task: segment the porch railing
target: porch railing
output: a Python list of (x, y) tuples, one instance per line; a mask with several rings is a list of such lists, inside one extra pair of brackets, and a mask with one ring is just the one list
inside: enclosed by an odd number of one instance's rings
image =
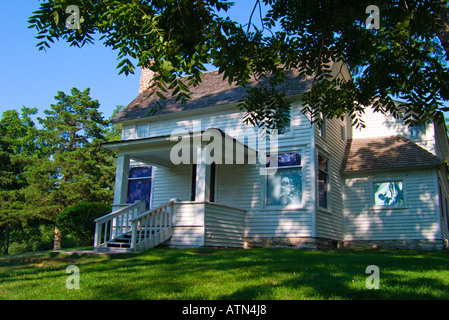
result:
[(96, 226), (95, 231), (94, 247), (97, 248), (101, 247), (106, 246), (108, 242), (122, 235), (132, 231), (132, 219), (140, 215), (145, 211), (145, 201), (137, 201), (133, 204), (130, 204), (109, 214), (94, 220)]
[(172, 236), (172, 218), (175, 200), (171, 200), (171, 201), (155, 209), (150, 210), (135, 217), (131, 220), (132, 227), (131, 244), (131, 248), (135, 251), (143, 250), (154, 247), (167, 240)]

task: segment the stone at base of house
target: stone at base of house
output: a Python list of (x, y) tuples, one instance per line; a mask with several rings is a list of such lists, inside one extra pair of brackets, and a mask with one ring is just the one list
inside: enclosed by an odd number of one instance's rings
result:
[(445, 242), (441, 239), (434, 240), (416, 239), (410, 239), (406, 240), (369, 240), (347, 241), (343, 241), (343, 248), (354, 249), (352, 248), (369, 249), (405, 249), (428, 250), (440, 250), (446, 247)]
[(336, 240), (328, 239), (324, 238), (302, 237), (259, 237), (255, 238), (245, 238), (244, 243), (244, 249), (255, 248), (290, 248), (310, 250), (325, 250), (336, 249), (340, 246), (340, 242)]
[(428, 250), (440, 250), (448, 247), (446, 242), (441, 239), (433, 240), (418, 239), (400, 240), (371, 240), (349, 241), (341, 241), (324, 238), (300, 237), (259, 237), (255, 238), (245, 238), (244, 243), (244, 249), (255, 248), (290, 248), (310, 250), (316, 250), (349, 249), (405, 249)]

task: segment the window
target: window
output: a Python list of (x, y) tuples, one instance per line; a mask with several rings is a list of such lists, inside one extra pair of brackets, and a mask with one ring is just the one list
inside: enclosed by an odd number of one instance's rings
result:
[(321, 120), (319, 124), (318, 123), (319, 128), (319, 132), (320, 136), (324, 139), (326, 138), (326, 120), (323, 114), (324, 113), (320, 113), (320, 120)]
[(340, 128), (341, 140), (345, 142), (346, 142), (346, 127), (345, 125), (341, 125)]
[(412, 139), (418, 139), (425, 135), (426, 131), (426, 124), (418, 124), (411, 126), (410, 131), (410, 132)]
[(142, 125), (137, 125), (137, 138), (144, 138), (149, 136), (149, 128), (148, 124), (144, 124)]
[(441, 224), (443, 225), (446, 220), (448, 227), (449, 230), (449, 221), (447, 221), (448, 215), (448, 201), (446, 196), (444, 195), (443, 194), (443, 190), (441, 184), (439, 184), (438, 188), (439, 196), (440, 212), (440, 216)]
[[(446, 196), (445, 198), (445, 216), (446, 222), (448, 225), (448, 229), (449, 231), (449, 227), (448, 214), (449, 214), (448, 211), (448, 200)], [(444, 222), (444, 219), (443, 220)]]
[(122, 131), (122, 140), (129, 140), (134, 138), (135, 132), (135, 127), (133, 126), (123, 126)]
[(279, 129), (278, 132), (279, 135), (283, 135), (287, 136), (291, 134), (292, 128), (291, 129), (293, 117), (293, 111), (292, 113), (293, 108), (290, 108), (289, 115), (289, 117), (288, 121), (283, 129)]
[(277, 155), (277, 165), (270, 166), (270, 161), (269, 157), (266, 165), (267, 169), (266, 190), (266, 204), (269, 206), (276, 206), (299, 205), (302, 203), (302, 178), (301, 157), (300, 153), (285, 153)]
[(444, 221), (444, 214), (443, 201), (443, 197), (442, 188), (440, 184), (438, 186), (439, 201), (440, 211), (440, 220), (443, 221)]
[(441, 222), (442, 224), (444, 220), (447, 220), (446, 221), (447, 225), (448, 223), (448, 231), (449, 229), (448, 213), (447, 199), (448, 198), (444, 197), (444, 208), (445, 214), (443, 218), (446, 218), (442, 220)]
[(133, 203), (137, 200), (142, 200), (146, 201), (146, 208), (148, 209), (150, 205), (151, 191), (152, 170), (152, 166), (141, 166), (137, 167), (131, 167), (130, 169), (128, 183), (128, 190), (127, 203)]
[(318, 157), (318, 201), (319, 207), (327, 209), (328, 207), (328, 200), (329, 182), (328, 159), (319, 154)]
[(391, 181), (387, 182), (374, 182), (374, 205), (379, 206), (386, 206), (390, 207), (395, 206), (403, 206), (404, 204), (403, 181)]

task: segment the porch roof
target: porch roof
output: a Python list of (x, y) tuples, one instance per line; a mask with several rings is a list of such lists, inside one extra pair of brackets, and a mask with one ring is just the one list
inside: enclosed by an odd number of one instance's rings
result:
[[(195, 152), (196, 147), (214, 149), (214, 157), (210, 158), (210, 154), (206, 153), (207, 158), (203, 161), (213, 161), (218, 159), (217, 164), (224, 163), (239, 163), (237, 159), (245, 158), (248, 162), (255, 159), (257, 151), (219, 129), (214, 128), (210, 128), (206, 130), (195, 132), (189, 132), (178, 134), (157, 136), (153, 137), (136, 139), (108, 142), (101, 144), (104, 148), (118, 152), (121, 155), (129, 155), (133, 160), (150, 164), (171, 168), (177, 164), (173, 162), (172, 155), (172, 149), (177, 145), (185, 151), (189, 152), (188, 159), (181, 164), (187, 164), (196, 163)], [(231, 153), (226, 148), (232, 147)]]
[(363, 138), (348, 140), (346, 152), (341, 169), (341, 173), (348, 173), (377, 170), (408, 169), (414, 168), (435, 167), (444, 164), (444, 161), (421, 147), (415, 143), (401, 136), (390, 136), (386, 137)]

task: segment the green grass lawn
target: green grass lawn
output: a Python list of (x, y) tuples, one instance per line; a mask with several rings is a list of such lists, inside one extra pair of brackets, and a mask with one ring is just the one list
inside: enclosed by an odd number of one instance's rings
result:
[[(306, 251), (289, 249), (182, 249), (157, 248), (139, 253), (107, 255), (74, 255), (46, 252), (15, 255), (0, 258), (0, 299), (109, 299), (202, 299), (211, 300), (226, 299), (263, 300), (315, 299), (449, 299), (449, 251), (389, 251), (367, 250)], [(379, 290), (366, 288), (367, 273), (366, 268), (370, 265), (379, 266)], [(70, 289), (66, 288), (66, 280), (71, 274), (66, 272), (66, 268), (72, 264), (79, 268), (80, 289)]]

